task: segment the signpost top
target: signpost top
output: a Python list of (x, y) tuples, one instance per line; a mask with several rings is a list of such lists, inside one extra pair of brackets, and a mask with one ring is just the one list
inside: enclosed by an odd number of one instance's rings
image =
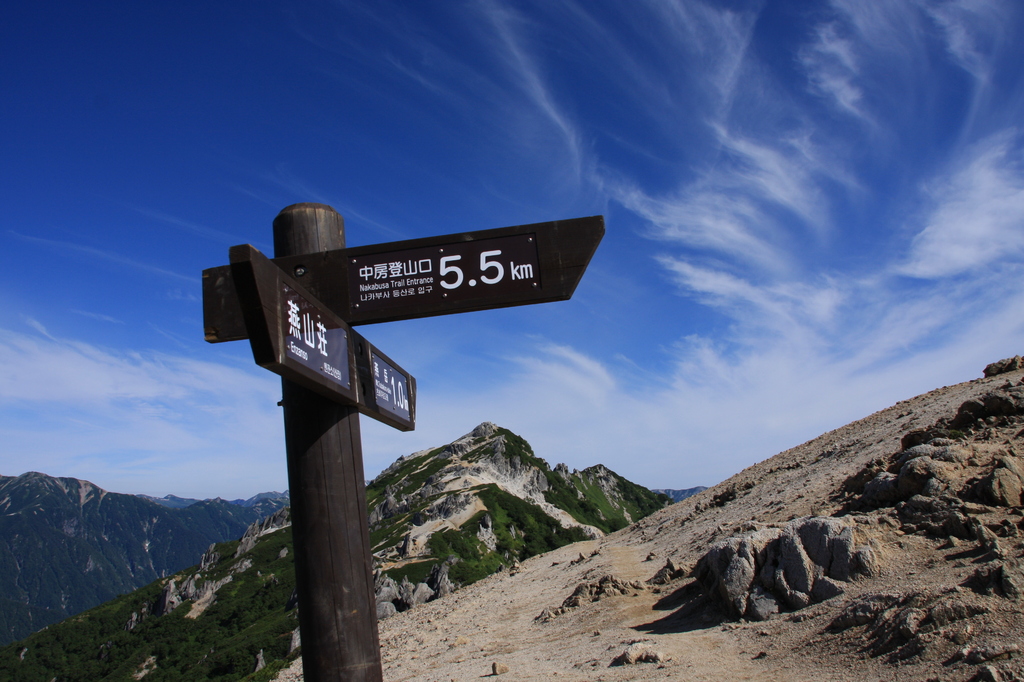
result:
[[(570, 299), (604, 234), (604, 216), (587, 217), (469, 232), (277, 258), (272, 261), (352, 326)], [(205, 339), (212, 343), (245, 339), (246, 333), (230, 267), (224, 266), (203, 271)]]
[(355, 407), (362, 413), (404, 431), (414, 430), (416, 383), (413, 377), (364, 338), (267, 257), (250, 245), (238, 245), (229, 249), (230, 265), (241, 309), (256, 364), (337, 402)]

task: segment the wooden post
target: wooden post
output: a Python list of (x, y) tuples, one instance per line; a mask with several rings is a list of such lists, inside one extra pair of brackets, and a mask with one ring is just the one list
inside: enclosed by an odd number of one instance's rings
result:
[[(282, 382), (284, 417), (304, 673), (306, 682), (382, 682), (382, 677), (358, 413), (355, 408), (338, 404), (284, 378)], [(323, 204), (303, 203), (285, 207), (273, 221), (275, 257), (296, 256), (345, 248), (344, 219), (332, 208)]]

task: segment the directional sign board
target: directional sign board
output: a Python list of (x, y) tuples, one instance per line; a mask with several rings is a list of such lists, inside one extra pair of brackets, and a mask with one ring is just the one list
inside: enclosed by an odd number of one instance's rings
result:
[(337, 402), (355, 406), (361, 413), (403, 430), (412, 430), (415, 425), (415, 379), (367, 341), (268, 258), (250, 245), (240, 245), (229, 249), (230, 266), (241, 310), (256, 363)]
[(470, 241), (452, 242), (439, 246), (425, 246), (349, 257), (348, 270), (351, 309), (358, 314), (384, 313), (413, 306), (437, 308), (512, 297), (530, 297), (540, 288), (540, 272), (535, 234), (521, 234)]
[[(570, 299), (604, 233), (603, 216), (587, 217), (440, 236), (273, 259), (276, 265), (302, 283), (325, 307), (342, 315), (349, 324), (358, 325)], [(231, 269), (224, 266), (203, 271), (205, 339), (212, 343), (244, 339), (246, 334)]]

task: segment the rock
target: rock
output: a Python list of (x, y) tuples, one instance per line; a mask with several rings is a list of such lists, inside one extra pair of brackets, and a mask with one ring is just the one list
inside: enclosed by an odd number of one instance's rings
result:
[(698, 563), (693, 574), (707, 593), (716, 595), (725, 602), (731, 613), (738, 617), (744, 615), (748, 605), (747, 600), (760, 565), (766, 564), (764, 556), (768, 546), (777, 540), (782, 534), (781, 529), (771, 528), (757, 531), (747, 536), (727, 539), (714, 544)]
[(257, 655), (254, 669), (253, 671), (254, 673), (259, 671), (266, 667), (266, 662), (264, 656), (263, 650), (261, 648)]
[(1002, 556), (1003, 554), (998, 537), (983, 523), (975, 517), (970, 518), (970, 531), (981, 547), (987, 551), (997, 556)]
[(376, 604), (376, 612), (378, 621), (383, 620), (397, 614), (397, 609), (393, 603), (389, 601), (378, 601)]
[(1003, 507), (1019, 507), (1022, 502), (1022, 494), (1024, 494), (1024, 471), (1016, 457), (1009, 457), (1005, 456), (1000, 458), (997, 466), (992, 473), (979, 483), (978, 493), (984, 500), (993, 505)]
[(905, 498), (924, 492), (926, 485), (931, 478), (935, 478), (942, 482), (948, 481), (950, 477), (950, 465), (944, 462), (939, 462), (927, 456), (922, 456), (907, 461), (901, 468), (897, 482), (897, 486), (901, 496)]
[(127, 631), (132, 631), (141, 621), (141, 615), (137, 612), (132, 612), (128, 620), (124, 626), (123, 629)]
[(992, 417), (1006, 417), (1018, 414), (1024, 410), (1024, 397), (1017, 388), (1011, 388), (1005, 391), (994, 391), (978, 398), (965, 401), (958, 409), (957, 414), (950, 423), (951, 428), (960, 429), (973, 426), (977, 421)]
[(980, 567), (963, 583), (977, 592), (988, 595), (997, 594), (1012, 600), (1019, 600), (1024, 598), (1024, 561), (1017, 559), (1005, 561)]
[(292, 632), (288, 652), (289, 656), (297, 650), (301, 645), (301, 635), (300, 628), (296, 627)]
[(861, 499), (866, 505), (875, 508), (890, 506), (900, 499), (900, 493), (897, 484), (898, 475), (884, 471), (879, 473), (870, 481), (866, 484)]
[(220, 555), (216, 550), (216, 544), (211, 544), (209, 547), (200, 559), (199, 572), (206, 572), (220, 561)]
[(167, 614), (174, 610), (182, 601), (175, 582), (173, 579), (166, 584), (157, 600), (152, 608), (152, 613), (157, 616), (162, 616)]
[(810, 593), (811, 598), (813, 602), (820, 602), (828, 600), (841, 595), (844, 593), (844, 589), (840, 583), (826, 576), (822, 576), (817, 579), (814, 584)]
[(497, 662), (492, 662), (492, 675), (496, 675), (495, 676), (503, 674), (508, 673), (510, 670), (509, 666), (505, 664)]
[(693, 574), (706, 593), (723, 601), (732, 616), (763, 620), (778, 612), (781, 606), (796, 610), (817, 602), (833, 598), (843, 593), (842, 583), (862, 575), (871, 575), (876, 569), (876, 557), (869, 547), (855, 547), (855, 531), (845, 520), (829, 517), (804, 517), (790, 522), (783, 529), (766, 528), (744, 536), (730, 538), (715, 543), (699, 561)]
[(259, 537), (274, 530), (290, 525), (290, 507), (283, 507), (261, 521), (254, 521), (247, 529), (240, 541), (234, 556), (237, 558), (249, 551), (254, 547)]
[(685, 576), (686, 571), (682, 568), (676, 566), (672, 560), (668, 559), (663, 567), (651, 578), (647, 580), (647, 584), (652, 585), (664, 585)]
[(664, 661), (664, 656), (653, 648), (649, 643), (643, 642), (635, 642), (627, 647), (625, 651), (613, 660), (611, 664), (613, 666), (631, 665), (639, 663), (660, 663)]
[(767, 591), (760, 585), (755, 585), (751, 593), (749, 598), (746, 612), (751, 619), (757, 621), (765, 621), (769, 619), (780, 612), (779, 604), (774, 595)]
[(427, 584), (421, 582), (416, 585), (413, 591), (411, 601), (408, 603), (410, 607), (425, 603), (429, 601), (434, 597), (435, 593)]
[(871, 594), (855, 600), (846, 606), (840, 614), (834, 618), (829, 627), (833, 631), (842, 631), (854, 627), (871, 623), (882, 613), (900, 601), (900, 596), (895, 594)]
[(978, 668), (978, 672), (973, 679), (979, 682), (1003, 682), (1004, 678), (1003, 676), (995, 666), (987, 665), (983, 665)]
[(490, 515), (485, 513), (483, 517), (481, 517), (479, 527), (477, 533), (477, 538), (487, 547), (489, 551), (496, 551), (497, 545), (497, 539), (493, 531), (493, 521)]
[(990, 377), (1024, 368), (1024, 360), (1020, 355), (1016, 356), (991, 363), (984, 368), (984, 377)]
[(451, 581), (449, 577), (449, 571), (452, 564), (446, 561), (433, 566), (426, 580), (426, 585), (432, 590), (433, 594), (432, 598), (438, 598), (446, 596), (455, 590), (455, 586)]
[(1020, 646), (1016, 644), (1004, 643), (999, 644), (993, 644), (981, 645), (970, 647), (963, 651), (963, 657), (967, 663), (974, 664), (983, 663), (989, 661), (1005, 660), (1021, 653)]
[(400, 599), (400, 595), (397, 583), (388, 575), (378, 571), (375, 577), (375, 600), (377, 603), (386, 602), (394, 602)]

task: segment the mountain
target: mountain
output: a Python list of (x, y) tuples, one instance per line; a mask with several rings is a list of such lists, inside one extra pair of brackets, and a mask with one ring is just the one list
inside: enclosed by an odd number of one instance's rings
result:
[(434, 567), (445, 563), (450, 554), (459, 557), (459, 562), (445, 569), (455, 583), (468, 584), (513, 563), (575, 541), (600, 537), (623, 527), (663, 507), (669, 501), (599, 465), (571, 473), (563, 463), (552, 468), (520, 437), (487, 421), (452, 443), (403, 457), (378, 475), (367, 487), (371, 545), (382, 570), (396, 581), (407, 577), (413, 585), (424, 580)]
[(169, 508), (178, 509), (184, 508), (196, 503), (201, 501), (193, 498), (184, 498), (169, 494), (163, 497), (156, 497), (143, 494), (138, 494), (139, 497)]
[(251, 522), (275, 511), (281, 504), (268, 500), (246, 508), (218, 500), (201, 501), (176, 510), (133, 495), (110, 493), (86, 481), (31, 472), (15, 477), (0, 477), (0, 615), (0, 643), (6, 643), (106, 601), (119, 594), (129, 592), (191, 564), (210, 544), (239, 536)]
[[(380, 620), (384, 679), (468, 679), (501, 673), (518, 680), (778, 679), (820, 682), (860, 679), (969, 681), (1024, 679), (1024, 360), (1015, 358), (988, 366), (984, 378), (939, 389), (905, 401), (753, 465), (720, 484), (657, 511), (616, 532), (591, 537), (512, 564), (458, 590)], [(119, 672), (159, 671), (164, 656), (169, 679), (301, 680), (301, 661), (276, 657), (294, 642), (281, 598), (286, 561), (283, 530), (249, 532), (253, 563), (226, 548), (203, 559), (215, 587), (234, 569), (239, 592), (253, 595), (243, 605), (223, 586), (199, 620), (217, 612), (225, 634), (222, 644), (192, 643), (184, 629), (148, 649), (135, 647), (126, 624), (141, 620), (154, 642), (158, 627), (170, 632), (201, 600), (206, 581), (190, 570), (174, 577), (196, 601), (157, 618), (151, 606), (171, 587), (167, 580), (0, 650), (0, 680), (51, 679), (60, 666), (93, 666), (90, 679), (101, 679), (96, 662), (120, 651)], [(420, 503), (402, 491), (402, 476), (418, 479), (420, 488), (446, 466), (440, 452), (428, 451), (402, 459), (378, 487), (375, 509), (388, 498), (410, 507), (389, 518), (411, 515)], [(450, 452), (469, 469), (503, 449), (492, 435), (469, 436)], [(398, 525), (396, 534), (378, 541), (380, 564), (405, 562), (397, 548), (414, 530)], [(250, 609), (281, 617), (274, 629), (246, 620)], [(178, 641), (188, 642), (190, 673), (180, 665)], [(196, 669), (214, 657), (223, 662), (216, 676)], [(471, 455), (478, 438), (491, 441), (490, 450)], [(538, 476), (510, 476), (523, 487)], [(261, 657), (268, 667), (253, 673)]]
[(652, 489), (652, 492), (659, 494), (663, 494), (669, 497), (673, 503), (682, 501), (683, 500), (707, 489), (707, 486), (697, 486), (686, 489)]
[(240, 499), (232, 500), (229, 503), (251, 508), (261, 502), (268, 501), (272, 502), (281, 506), (288, 506), (290, 502), (289, 499), (289, 490), (282, 493), (276, 491), (259, 493), (254, 496), (244, 500)]
[[(563, 464), (552, 469), (521, 437), (487, 422), (452, 443), (401, 458), (368, 485), (368, 502), (373, 528), (379, 613), (383, 619), (443, 596), (497, 571), (512, 570), (533, 555), (583, 539), (598, 538), (665, 506), (666, 500), (599, 465), (572, 473)], [(74, 680), (124, 679), (144, 672), (155, 680), (264, 679), (296, 657), (298, 641), (290, 528), (286, 507), (265, 519), (251, 523), (242, 538), (194, 552), (193, 565), (0, 650), (0, 679), (31, 680), (69, 679)], [(267, 665), (251, 679), (259, 660)]]
[[(264, 492), (247, 499), (228, 500), (230, 504), (246, 507), (251, 507), (262, 501), (266, 500), (277, 503), (278, 506), (285, 506), (289, 505), (288, 490), (283, 493), (275, 492)], [(194, 498), (184, 498), (169, 494), (161, 498), (140, 494), (137, 496), (166, 507), (178, 509), (187, 507), (202, 501)]]

